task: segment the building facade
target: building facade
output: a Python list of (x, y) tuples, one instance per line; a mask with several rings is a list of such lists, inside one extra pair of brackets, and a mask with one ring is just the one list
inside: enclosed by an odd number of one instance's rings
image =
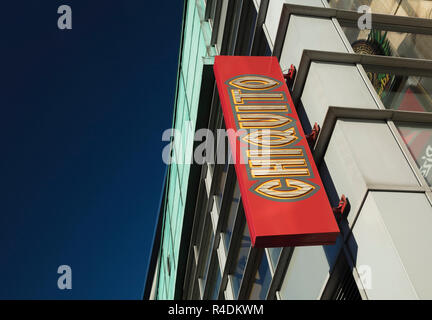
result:
[[(429, 274), (432, 264), (432, 252), (428, 249), (432, 239), (429, 229), (432, 225), (432, 114), (432, 49), (432, 5), (430, 1), (330, 0), (186, 0), (184, 10), (173, 127), (182, 134), (172, 134), (167, 140), (172, 161), (167, 170), (144, 299), (432, 299), (432, 278)], [(349, 200), (349, 209), (338, 221), (340, 233), (335, 245), (273, 248), (252, 248), (234, 165), (226, 161), (191, 162), (197, 148), (210, 139), (194, 140), (195, 132), (205, 128), (216, 134), (225, 126), (213, 69), (215, 55), (258, 56), (276, 56), (284, 73), (293, 65), (298, 70), (290, 92), (305, 132), (310, 133), (315, 123), (320, 127), (318, 138), (312, 142), (311, 149), (328, 197), (332, 206), (336, 208), (343, 194)], [(371, 11), (356, 11), (366, 4)], [(215, 153), (224, 137), (215, 142)], [(371, 21), (371, 28), (361, 28)]]

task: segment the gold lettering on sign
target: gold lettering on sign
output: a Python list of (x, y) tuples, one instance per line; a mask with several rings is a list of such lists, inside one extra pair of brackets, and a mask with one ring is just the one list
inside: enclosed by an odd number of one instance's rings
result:
[(272, 79), (265, 77), (253, 75), (254, 76), (244, 76), (238, 77), (230, 82), (229, 84), (236, 87), (241, 89), (254, 90), (267, 90), (273, 88), (279, 84), (278, 82)]
[(283, 112), (288, 112), (288, 110), (287, 105), (236, 105), (236, 111), (239, 112), (266, 112), (270, 111)]
[(238, 114), (237, 117), (241, 128), (268, 128), (284, 126), (292, 121), (290, 118), (281, 115), (270, 113), (252, 113), (248, 114)]
[(255, 190), (259, 193), (267, 197), (278, 199), (294, 199), (302, 197), (314, 190), (314, 187), (306, 182), (298, 180), (290, 179), (284, 179), (289, 189), (283, 190), (278, 190), (281, 186), (281, 180), (279, 179), (272, 180), (266, 181), (258, 186)]
[(276, 159), (264, 157), (261, 159), (257, 158), (249, 161), (249, 164), (251, 168), (251, 173), (254, 178), (261, 177), (288, 176), (302, 176), (309, 175), (309, 170), (306, 168), (298, 168), (307, 165), (305, 159), (298, 158), (292, 159)]
[(235, 103), (238, 104), (242, 104), (247, 100), (257, 101), (258, 100), (264, 100), (268, 101), (271, 100), (284, 100), (284, 95), (281, 93), (276, 93), (278, 92), (273, 93), (251, 92), (244, 93), (239, 89), (232, 89), (232, 95)]
[(303, 156), (303, 150), (298, 148), (291, 148), (289, 149), (255, 149), (247, 150), (247, 154), (249, 158), (256, 157), (270, 157), (291, 156)]
[(295, 128), (290, 128), (284, 131), (271, 129), (258, 130), (254, 130), (242, 138), (244, 141), (258, 146), (267, 147), (279, 147), (286, 146), (290, 144), (295, 141), (298, 137), (296, 135)]
[[(259, 179), (253, 190), (263, 197), (282, 200), (295, 200), (309, 195), (316, 187), (305, 179), (311, 176), (309, 163), (303, 147), (297, 147), (293, 144), (300, 139), (296, 130), (295, 119), (288, 116), (290, 109), (286, 101), (286, 97), (283, 91), (275, 91), (283, 82), (263, 76), (255, 75), (244, 75), (231, 80), (229, 91), (233, 100), (234, 117), (237, 119), (238, 129), (247, 129), (247, 134), (240, 138), (250, 146), (254, 145), (258, 148), (250, 148), (246, 150), (248, 172), (253, 179)], [(304, 177), (301, 181), (299, 177)]]

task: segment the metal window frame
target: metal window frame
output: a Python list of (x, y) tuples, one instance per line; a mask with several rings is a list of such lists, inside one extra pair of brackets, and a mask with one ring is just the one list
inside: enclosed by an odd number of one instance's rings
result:
[[(342, 27), (348, 27), (357, 26), (357, 22), (363, 14), (355, 11), (332, 8), (289, 4), (284, 4), (282, 10), (281, 17), (276, 36), (273, 54), (279, 58), (282, 52), (286, 33), (291, 15), (298, 15), (321, 18), (336, 19)], [(419, 34), (432, 35), (432, 20), (430, 19), (382, 14), (371, 13), (372, 21), (374, 28), (387, 31), (407, 33), (415, 33)]]
[(225, 180), (222, 197), (218, 223), (216, 230), (217, 234), (222, 233), (226, 225), (228, 218), (230, 205), (233, 199), (235, 187), (236, 180), (236, 176), (235, 169), (233, 164), (228, 164), (227, 176)]
[(351, 289), (352, 290), (358, 289), (359, 297), (363, 300), (368, 298), (362, 292), (362, 288), (359, 288), (358, 284), (354, 275), (355, 273), (354, 268), (350, 264), (350, 258), (346, 256), (345, 250), (341, 250), (339, 253), (333, 268), (329, 274), (329, 276), (318, 299), (323, 300), (338, 300), (336, 294), (337, 290), (340, 289), (344, 279), (347, 277), (353, 277), (354, 285)]
[[(271, 248), (265, 248), (265, 253), (268, 261), (269, 267), (272, 276), (272, 278), (274, 274), (278, 263), (279, 261), (280, 255), (278, 257), (276, 263), (276, 264), (274, 267), (273, 265), (271, 257), (270, 249), (273, 249)], [(281, 251), (280, 253), (283, 251), (281, 249)]]
[[(210, 258), (209, 267), (207, 274), (206, 281), (204, 287), (203, 295), (202, 296), (202, 300), (208, 300), (209, 296), (215, 285), (214, 279), (216, 274), (215, 273), (217, 268), (220, 268), (218, 258), (217, 249), (216, 251), (217, 245), (218, 243), (219, 245), (219, 241), (214, 241), (212, 245), (212, 251), (211, 249), (209, 260)], [(216, 240), (216, 236), (215, 239), (213, 240)]]
[(213, 19), (212, 30), (210, 45), (214, 46), (216, 44), (218, 36), (219, 30), (220, 21), (222, 8), (222, 1), (224, 0), (213, 0), (216, 1), (215, 12)]
[(261, 0), (260, 3), (259, 9), (257, 13), (257, 19), (253, 36), (252, 44), (250, 52), (251, 55), (259, 55), (260, 46), (263, 41), (267, 41), (263, 27), (264, 26), (267, 14), (269, 3), (270, 0)]
[(292, 97), (295, 104), (299, 101), (303, 91), (308, 73), (312, 62), (320, 62), (325, 63), (361, 65), (369, 70), (373, 72), (386, 72), (403, 75), (412, 76), (425, 76), (432, 77), (432, 60), (382, 56), (326, 51), (304, 49), (298, 68), (298, 73), (292, 91)]
[[(233, 47), (232, 53), (235, 55), (250, 55), (251, 50), (253, 42), (254, 33), (257, 27), (249, 28), (253, 21), (255, 22), (254, 24), (256, 25), (258, 17), (258, 12), (252, 0), (242, 0), (242, 3), (240, 15), (238, 23), (237, 30), (236, 40)], [(250, 38), (252, 40), (249, 47), (249, 42)]]
[(237, 42), (239, 27), (240, 19), (243, 12), (242, 8), (243, 8), (243, 0), (238, 0), (234, 1), (224, 0), (229, 1), (228, 4), (226, 17), (222, 40), (220, 48), (220, 54), (226, 55), (230, 55), (234, 54), (234, 52)]
[(259, 267), (261, 262), (261, 259), (265, 258), (265, 253), (263, 248), (250, 247), (250, 248), (245, 268), (240, 286), (238, 297), (238, 300), (247, 300), (251, 291), (252, 287), (254, 283), (254, 278)]
[(204, 18), (204, 20), (208, 21), (214, 18), (215, 8), (217, 0), (206, 0)]
[[(213, 249), (214, 239), (215, 235), (213, 229), (211, 214), (211, 210), (207, 210), (205, 214), (205, 220), (202, 235), (200, 240), (201, 244), (199, 250), (199, 254), (197, 266), (193, 278), (195, 278), (207, 281), (207, 276), (210, 269), (210, 265), (208, 270), (205, 269), (206, 265), (207, 259), (211, 260)], [(202, 290), (200, 292), (202, 298), (204, 294), (205, 285), (205, 281)], [(213, 233), (213, 242), (212, 237), (211, 233)], [(205, 239), (209, 236), (209, 240)], [(213, 201), (210, 202), (213, 204)]]

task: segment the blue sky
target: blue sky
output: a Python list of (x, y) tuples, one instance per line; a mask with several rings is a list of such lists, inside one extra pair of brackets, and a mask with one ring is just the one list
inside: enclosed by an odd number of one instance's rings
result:
[[(1, 60), (0, 87), (0, 299), (141, 299), (165, 168), (160, 153), (166, 142), (161, 141), (162, 131), (171, 126), (181, 29), (183, 1), (99, 0), (77, 1), (31, 0), (2, 2), (0, 17)], [(72, 7), (73, 30), (57, 29), (57, 8), (64, 4)], [(72, 290), (57, 289), (57, 267), (64, 264), (72, 267)]]

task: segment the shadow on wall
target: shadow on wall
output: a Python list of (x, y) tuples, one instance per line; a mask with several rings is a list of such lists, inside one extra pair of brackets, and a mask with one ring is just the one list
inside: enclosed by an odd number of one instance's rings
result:
[[(344, 231), (346, 239), (346, 234), (349, 230), (347, 216), (350, 214), (349, 195), (347, 195), (348, 205), (345, 216), (337, 222), (341, 231), (341, 234), (334, 245), (323, 246), (329, 267), (329, 273), (331, 274), (334, 268), (342, 247), (344, 239)], [(317, 165), (324, 186), (331, 205), (333, 207), (337, 207), (342, 195), (337, 192), (325, 162), (323, 162)], [(298, 102), (297, 112), (303, 128), (306, 135), (313, 131), (311, 125), (301, 101)], [(350, 243), (350, 259), (354, 265), (350, 265), (351, 271), (356, 264), (358, 248), (355, 238), (351, 234)]]

